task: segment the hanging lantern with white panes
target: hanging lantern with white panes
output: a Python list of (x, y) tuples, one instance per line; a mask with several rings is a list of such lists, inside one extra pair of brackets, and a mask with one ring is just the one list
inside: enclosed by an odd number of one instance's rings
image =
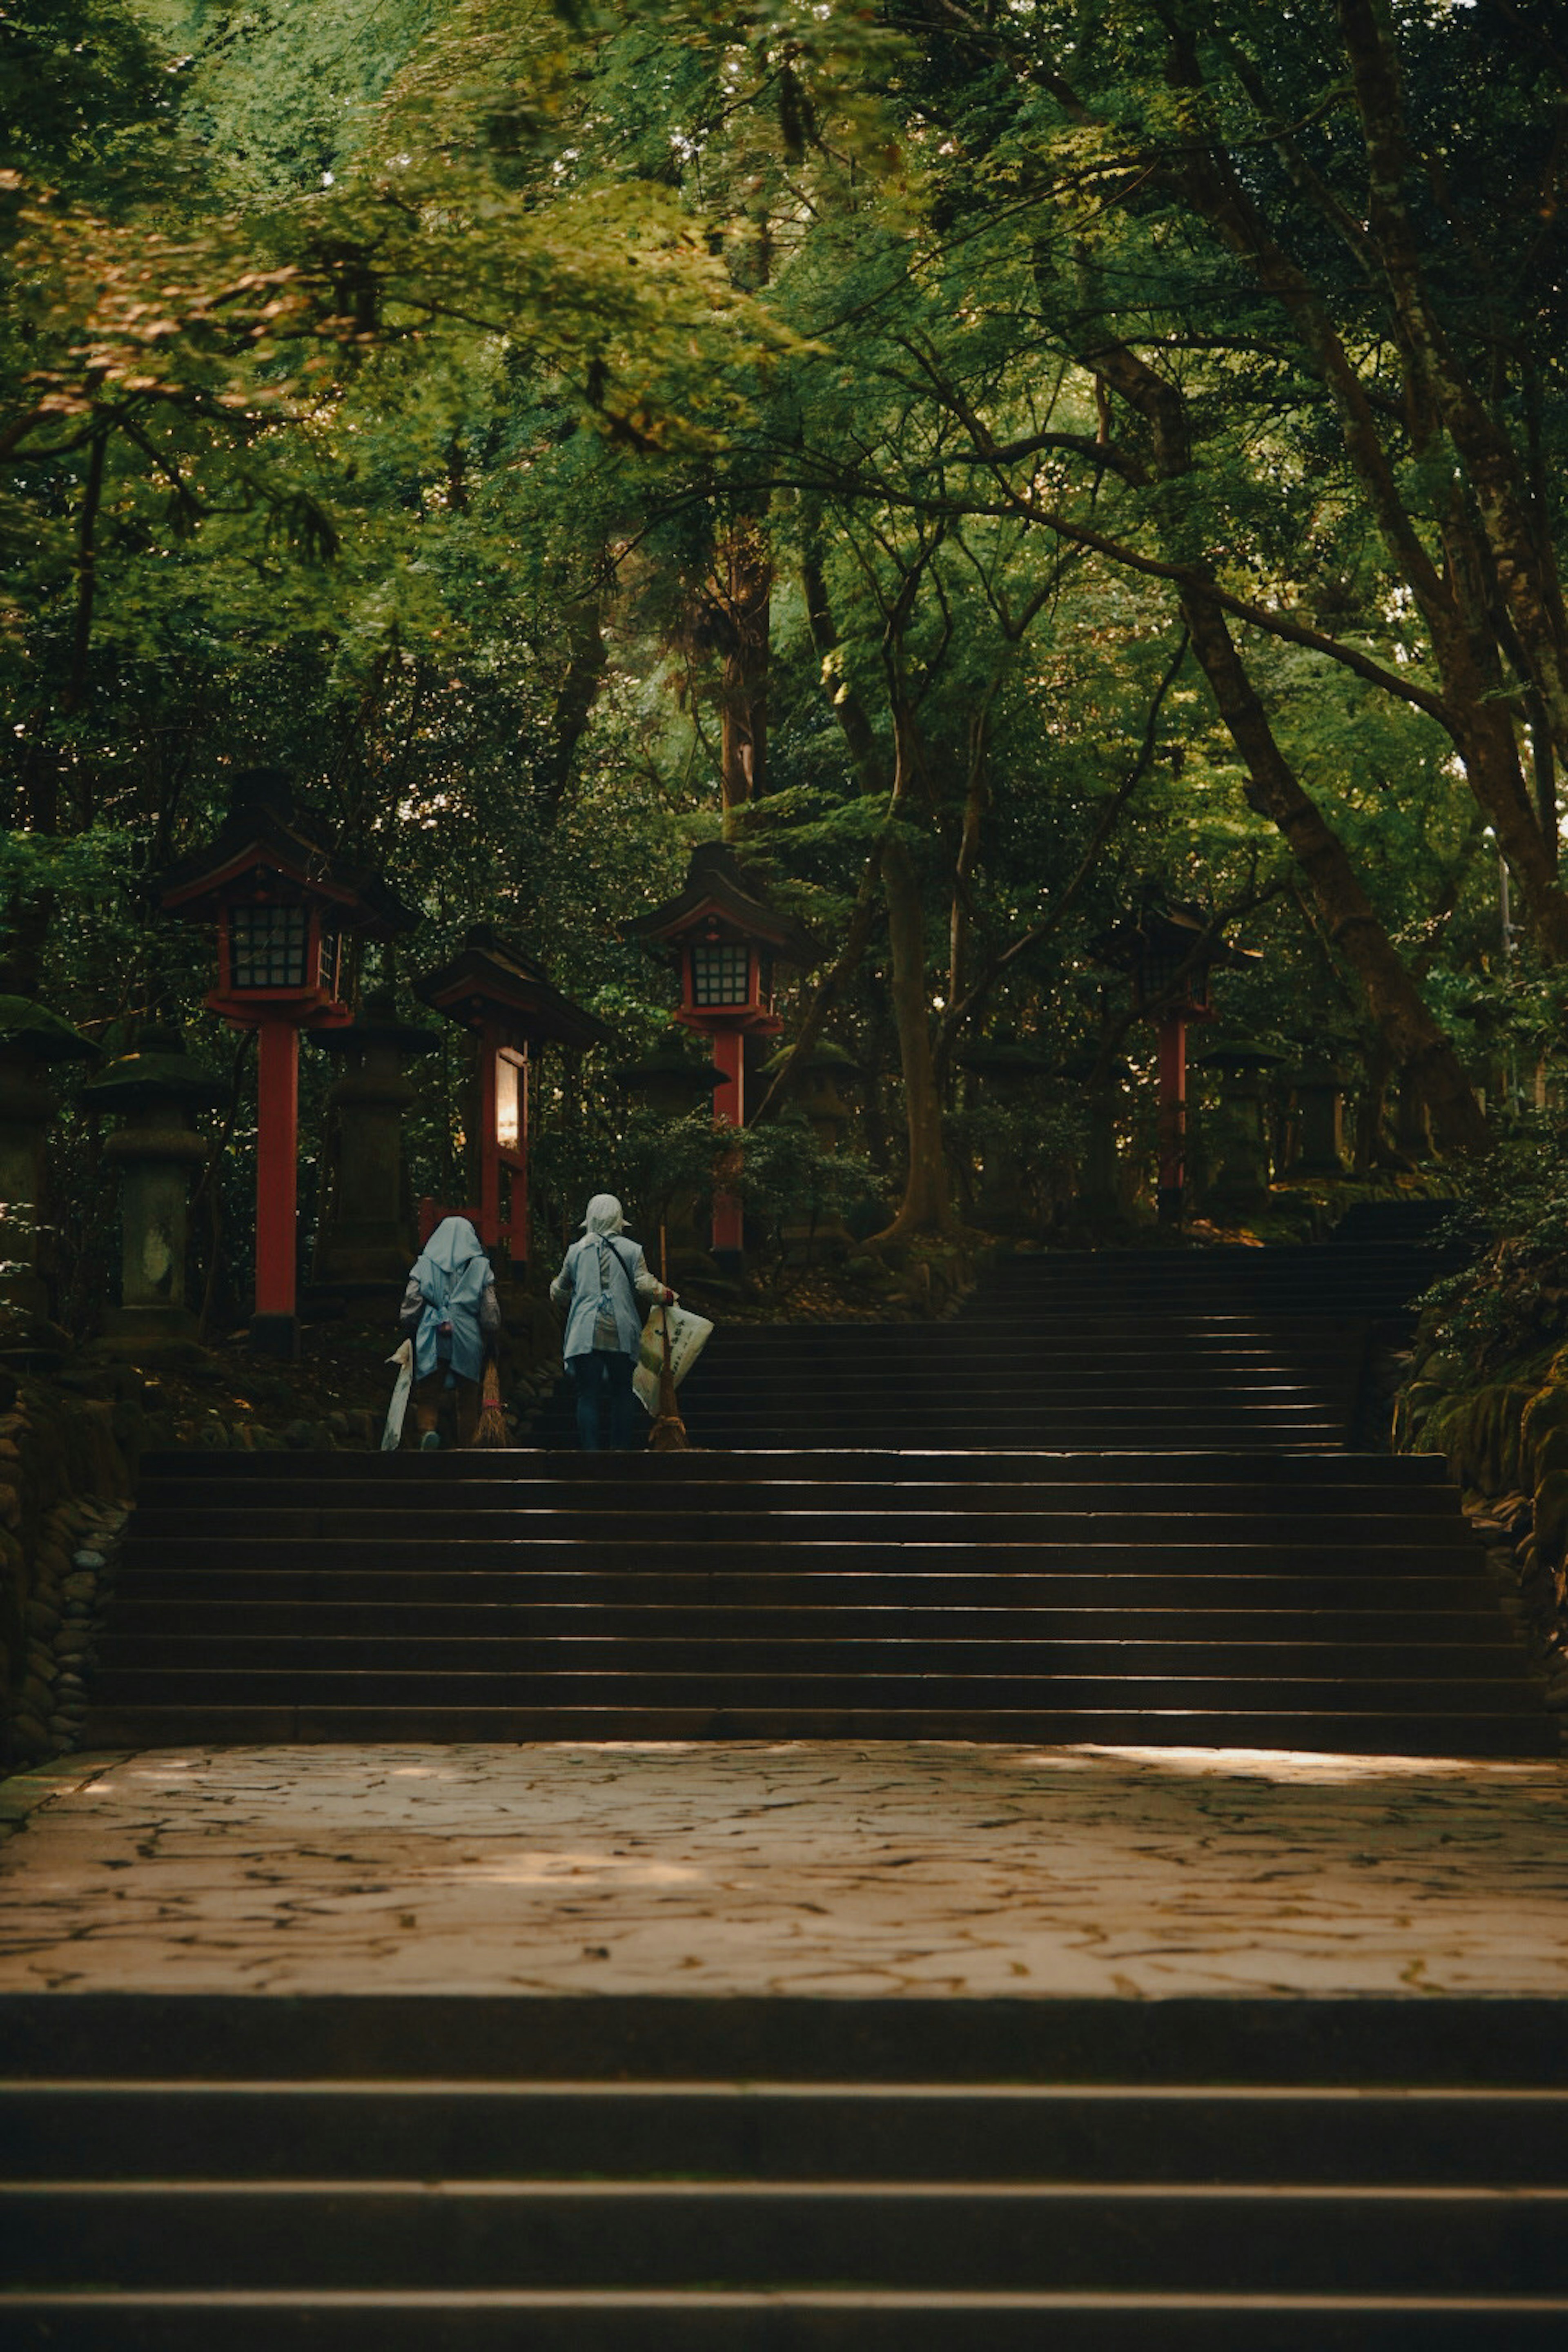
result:
[(323, 920), (321, 910), (305, 904), (279, 904), (262, 896), (247, 900), (234, 899), (219, 908), (220, 985), (240, 995), (311, 996), (325, 1004), (338, 1002), (341, 983), (341, 934)]
[(521, 1056), (510, 1049), (500, 1049), (495, 1055), (494, 1114), (495, 1139), (498, 1149), (504, 1153), (516, 1153), (523, 1132), (521, 1087), (523, 1065)]
[(710, 937), (690, 944), (690, 1005), (695, 1009), (742, 1009), (755, 1003), (755, 958), (750, 943)]

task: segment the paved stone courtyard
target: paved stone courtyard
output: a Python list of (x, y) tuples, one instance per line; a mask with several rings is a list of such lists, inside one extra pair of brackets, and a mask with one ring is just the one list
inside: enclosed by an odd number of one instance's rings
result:
[(1568, 1992), (1568, 1764), (1337, 1757), (1246, 1751), (1021, 1748), (959, 1743), (194, 1748), (79, 1759), (0, 1787), (23, 1826), (0, 1850), (0, 1990), (713, 1991), (886, 1995)]

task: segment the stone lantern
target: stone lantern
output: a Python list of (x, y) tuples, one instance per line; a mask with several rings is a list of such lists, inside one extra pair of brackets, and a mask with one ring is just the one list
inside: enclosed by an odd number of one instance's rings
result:
[(48, 1323), (49, 1297), (44, 1273), (49, 1257), (46, 1244), (48, 1196), (47, 1137), (57, 1109), (47, 1074), (52, 1065), (99, 1059), (100, 1048), (27, 997), (0, 993), (0, 1348), (28, 1348), (31, 1343), (64, 1341)]
[[(978, 1081), (983, 1100), (995, 1106), (1004, 1118), (1021, 1108), (1032, 1087), (1051, 1072), (1051, 1063), (1005, 1031), (977, 1041), (954, 1055), (960, 1066)], [(1029, 1223), (1023, 1157), (1016, 1144), (1004, 1130), (984, 1152), (975, 1213), (981, 1224), (999, 1230), (1020, 1230)]]
[[(848, 1050), (832, 1040), (820, 1039), (795, 1067), (799, 1083), (794, 1086), (795, 1101), (810, 1128), (821, 1151), (835, 1154), (856, 1115), (856, 1106), (844, 1097), (844, 1085), (858, 1085), (864, 1076), (861, 1067)], [(784, 1066), (793, 1049), (785, 1047), (762, 1065), (755, 1076), (770, 1083)]]
[(689, 1048), (679, 1031), (672, 1029), (662, 1037), (653, 1052), (637, 1061), (616, 1066), (610, 1074), (615, 1082), (635, 1097), (640, 1097), (659, 1118), (677, 1120), (711, 1101), (715, 1089), (725, 1083), (725, 1073), (713, 1062)]
[[(626, 1093), (646, 1102), (658, 1119), (675, 1122), (707, 1106), (710, 1110), (714, 1090), (724, 1082), (724, 1074), (715, 1062), (703, 1056), (687, 1033), (672, 1026), (648, 1055), (612, 1069), (611, 1076)], [(668, 1246), (668, 1265), (661, 1256), (661, 1270), (672, 1276), (710, 1275), (717, 1270), (698, 1232), (696, 1192), (689, 1184), (675, 1191), (667, 1202), (663, 1238)]]
[(104, 1145), (104, 1157), (119, 1172), (121, 1223), (121, 1303), (107, 1311), (101, 1349), (110, 1353), (150, 1354), (187, 1352), (196, 1340), (197, 1323), (185, 1297), (191, 1181), (208, 1148), (195, 1128), (194, 1112), (218, 1108), (228, 1097), (226, 1083), (186, 1054), (177, 1028), (143, 1027), (134, 1049), (84, 1083), (84, 1108), (123, 1117), (125, 1123)]
[(415, 1230), (402, 1143), (402, 1118), (417, 1093), (405, 1068), (410, 1059), (434, 1052), (438, 1041), (436, 1032), (400, 1023), (391, 992), (372, 992), (353, 1024), (313, 1032), (315, 1044), (331, 1055), (339, 1069), (327, 1101), (335, 1141), (312, 1269), (315, 1286), (342, 1295), (370, 1294), (381, 1299), (405, 1277), (414, 1254)]
[(1222, 1083), (1218, 1115), (1205, 1121), (1205, 1139), (1207, 1167), (1204, 1191), (1205, 1204), (1240, 1214), (1255, 1213), (1268, 1205), (1270, 1178), (1266, 1073), (1286, 1061), (1284, 1052), (1256, 1039), (1232, 1036), (1213, 1039), (1195, 1057), (1200, 1066), (1215, 1072)]
[[(797, 1062), (788, 1114), (805, 1122), (821, 1154), (836, 1155), (857, 1108), (841, 1091), (846, 1084), (859, 1085), (865, 1074), (847, 1048), (823, 1037)], [(854, 1246), (854, 1237), (842, 1213), (831, 1209), (805, 1223), (794, 1223), (784, 1227), (783, 1238), (789, 1255), (795, 1263), (808, 1263), (814, 1258), (841, 1258)], [(759, 1080), (771, 1083), (786, 1065), (792, 1049), (785, 1047), (763, 1063), (755, 1074)]]
[(1396, 1150), (1412, 1165), (1428, 1164), (1435, 1157), (1428, 1105), (1419, 1083), (1407, 1069), (1400, 1076), (1395, 1099), (1394, 1139)]
[(1295, 1115), (1294, 1148), (1287, 1173), (1292, 1178), (1336, 1180), (1346, 1172), (1343, 1114), (1346, 1080), (1344, 1071), (1331, 1059), (1317, 1059), (1301, 1064), (1292, 1072), (1289, 1083)]
[[(744, 1123), (747, 1039), (777, 1035), (784, 1025), (773, 1012), (773, 974), (778, 963), (807, 966), (816, 960), (816, 947), (803, 929), (764, 900), (729, 845), (710, 841), (692, 850), (682, 892), (626, 926), (627, 934), (667, 951), (679, 970), (681, 999), (674, 1019), (706, 1038), (723, 1078), (714, 1098), (715, 1119), (739, 1130)], [(713, 1251), (721, 1265), (739, 1265), (743, 1246), (740, 1198), (721, 1185), (713, 1195)]]
[(1129, 1065), (1119, 1057), (1106, 1057), (1098, 1046), (1089, 1045), (1074, 1053), (1063, 1066), (1062, 1075), (1082, 1100), (1085, 1117), (1085, 1145), (1078, 1179), (1075, 1205), (1079, 1215), (1092, 1224), (1105, 1225), (1118, 1223), (1124, 1216), (1126, 1205), (1118, 1138), (1118, 1109), (1121, 1089), (1133, 1075)]
[(1159, 1214), (1162, 1223), (1180, 1223), (1184, 1203), (1186, 1141), (1186, 1033), (1189, 1023), (1210, 1017), (1210, 974), (1216, 966), (1248, 970), (1263, 961), (1258, 953), (1228, 946), (1219, 939), (1203, 908), (1150, 892), (1141, 908), (1090, 942), (1089, 952), (1096, 961), (1131, 978), (1135, 1011), (1156, 1023), (1158, 1041), (1159, 1119)]
[(470, 928), (458, 954), (414, 983), (418, 1001), (468, 1030), (477, 1039), (478, 1061), (468, 1133), (477, 1145), (479, 1199), (476, 1208), (467, 1209), (488, 1251), (505, 1254), (514, 1279), (526, 1275), (529, 1254), (528, 1164), (531, 1069), (541, 1047), (553, 1042), (573, 1052), (612, 1041), (612, 1032), (592, 1013), (557, 992), (531, 951), (484, 924)]
[(235, 1027), (255, 1031), (258, 1038), (258, 1145), (255, 1310), (251, 1343), (268, 1352), (292, 1357), (297, 1344), (298, 1066), (300, 1031), (349, 1024), (351, 1013), (341, 994), (342, 940), (353, 929), (384, 940), (414, 927), (417, 919), (377, 873), (342, 859), (331, 845), (331, 830), (323, 817), (296, 808), (289, 778), (276, 770), (252, 770), (235, 777), (227, 817), (216, 836), (158, 877), (160, 908), (173, 919), (213, 923), (217, 932), (218, 984), (205, 1001)]

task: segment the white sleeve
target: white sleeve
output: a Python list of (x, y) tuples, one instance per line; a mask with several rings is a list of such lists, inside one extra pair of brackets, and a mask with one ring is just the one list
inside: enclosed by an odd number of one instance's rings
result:
[(666, 1285), (649, 1271), (643, 1250), (639, 1246), (634, 1276), (634, 1286), (638, 1296), (654, 1300), (662, 1300)]

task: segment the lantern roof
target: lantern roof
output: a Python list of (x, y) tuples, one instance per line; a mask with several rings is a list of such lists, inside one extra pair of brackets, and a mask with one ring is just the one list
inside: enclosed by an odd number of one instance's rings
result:
[(340, 856), (331, 847), (331, 827), (319, 813), (296, 807), (291, 781), (282, 770), (258, 768), (240, 772), (232, 782), (228, 812), (216, 835), (153, 879), (162, 911), (183, 919), (212, 919), (223, 906), (242, 896), (244, 884), (263, 874), (292, 895), (331, 908), (339, 925), (390, 936), (415, 929), (419, 918), (376, 869)]
[[(832, 1076), (862, 1078), (865, 1075), (865, 1067), (847, 1048), (832, 1039), (819, 1038), (802, 1058), (797, 1066), (803, 1076)], [(786, 1044), (760, 1066), (757, 1075), (763, 1077), (773, 1077), (784, 1068), (795, 1048)]]
[(626, 936), (677, 944), (700, 929), (768, 948), (776, 959), (808, 967), (817, 961), (819, 950), (807, 930), (768, 903), (730, 845), (720, 841), (697, 845), (690, 854), (684, 887), (679, 895), (625, 925)]
[(391, 991), (378, 990), (367, 992), (353, 1021), (336, 1027), (311, 1032), (314, 1042), (330, 1052), (353, 1054), (386, 1046), (409, 1055), (432, 1053), (439, 1043), (437, 1032), (398, 1021), (395, 994)]
[(1234, 1034), (1226, 1034), (1209, 1039), (1194, 1058), (1199, 1065), (1233, 1072), (1258, 1071), (1278, 1066), (1289, 1058), (1283, 1049), (1263, 1039)]
[(14, 994), (0, 994), (0, 1052), (42, 1063), (70, 1060), (98, 1060), (102, 1048), (30, 998)]
[(161, 1103), (172, 1102), (212, 1109), (227, 1101), (230, 1091), (227, 1082), (185, 1051), (180, 1030), (171, 1026), (147, 1026), (141, 1029), (134, 1047), (83, 1083), (82, 1097), (89, 1107), (98, 1111), (130, 1112)]
[(1169, 962), (1184, 961), (1197, 950), (1195, 968), (1252, 969), (1264, 961), (1259, 951), (1233, 947), (1210, 931), (1213, 918), (1198, 904), (1151, 896), (1142, 907), (1089, 940), (1088, 952), (1095, 962), (1120, 971), (1135, 974), (1152, 956)]
[(1025, 1080), (1054, 1072), (1055, 1065), (1051, 1059), (1028, 1046), (1012, 1032), (999, 1032), (991, 1037), (981, 1039), (957, 1052), (954, 1056), (960, 1066), (982, 1078)]
[(694, 1050), (684, 1042), (688, 1033), (678, 1028), (666, 1032), (650, 1054), (613, 1069), (610, 1074), (616, 1084), (635, 1092), (669, 1082), (689, 1082), (695, 1099), (710, 1093), (726, 1081), (726, 1074), (712, 1060)]
[(471, 926), (457, 956), (414, 982), (414, 993), (423, 1004), (476, 1032), (490, 1023), (510, 1029), (521, 1043), (558, 1043), (574, 1050), (612, 1042), (615, 1034), (597, 1017), (553, 988), (539, 961), (522, 945), (503, 937), (490, 925)]

